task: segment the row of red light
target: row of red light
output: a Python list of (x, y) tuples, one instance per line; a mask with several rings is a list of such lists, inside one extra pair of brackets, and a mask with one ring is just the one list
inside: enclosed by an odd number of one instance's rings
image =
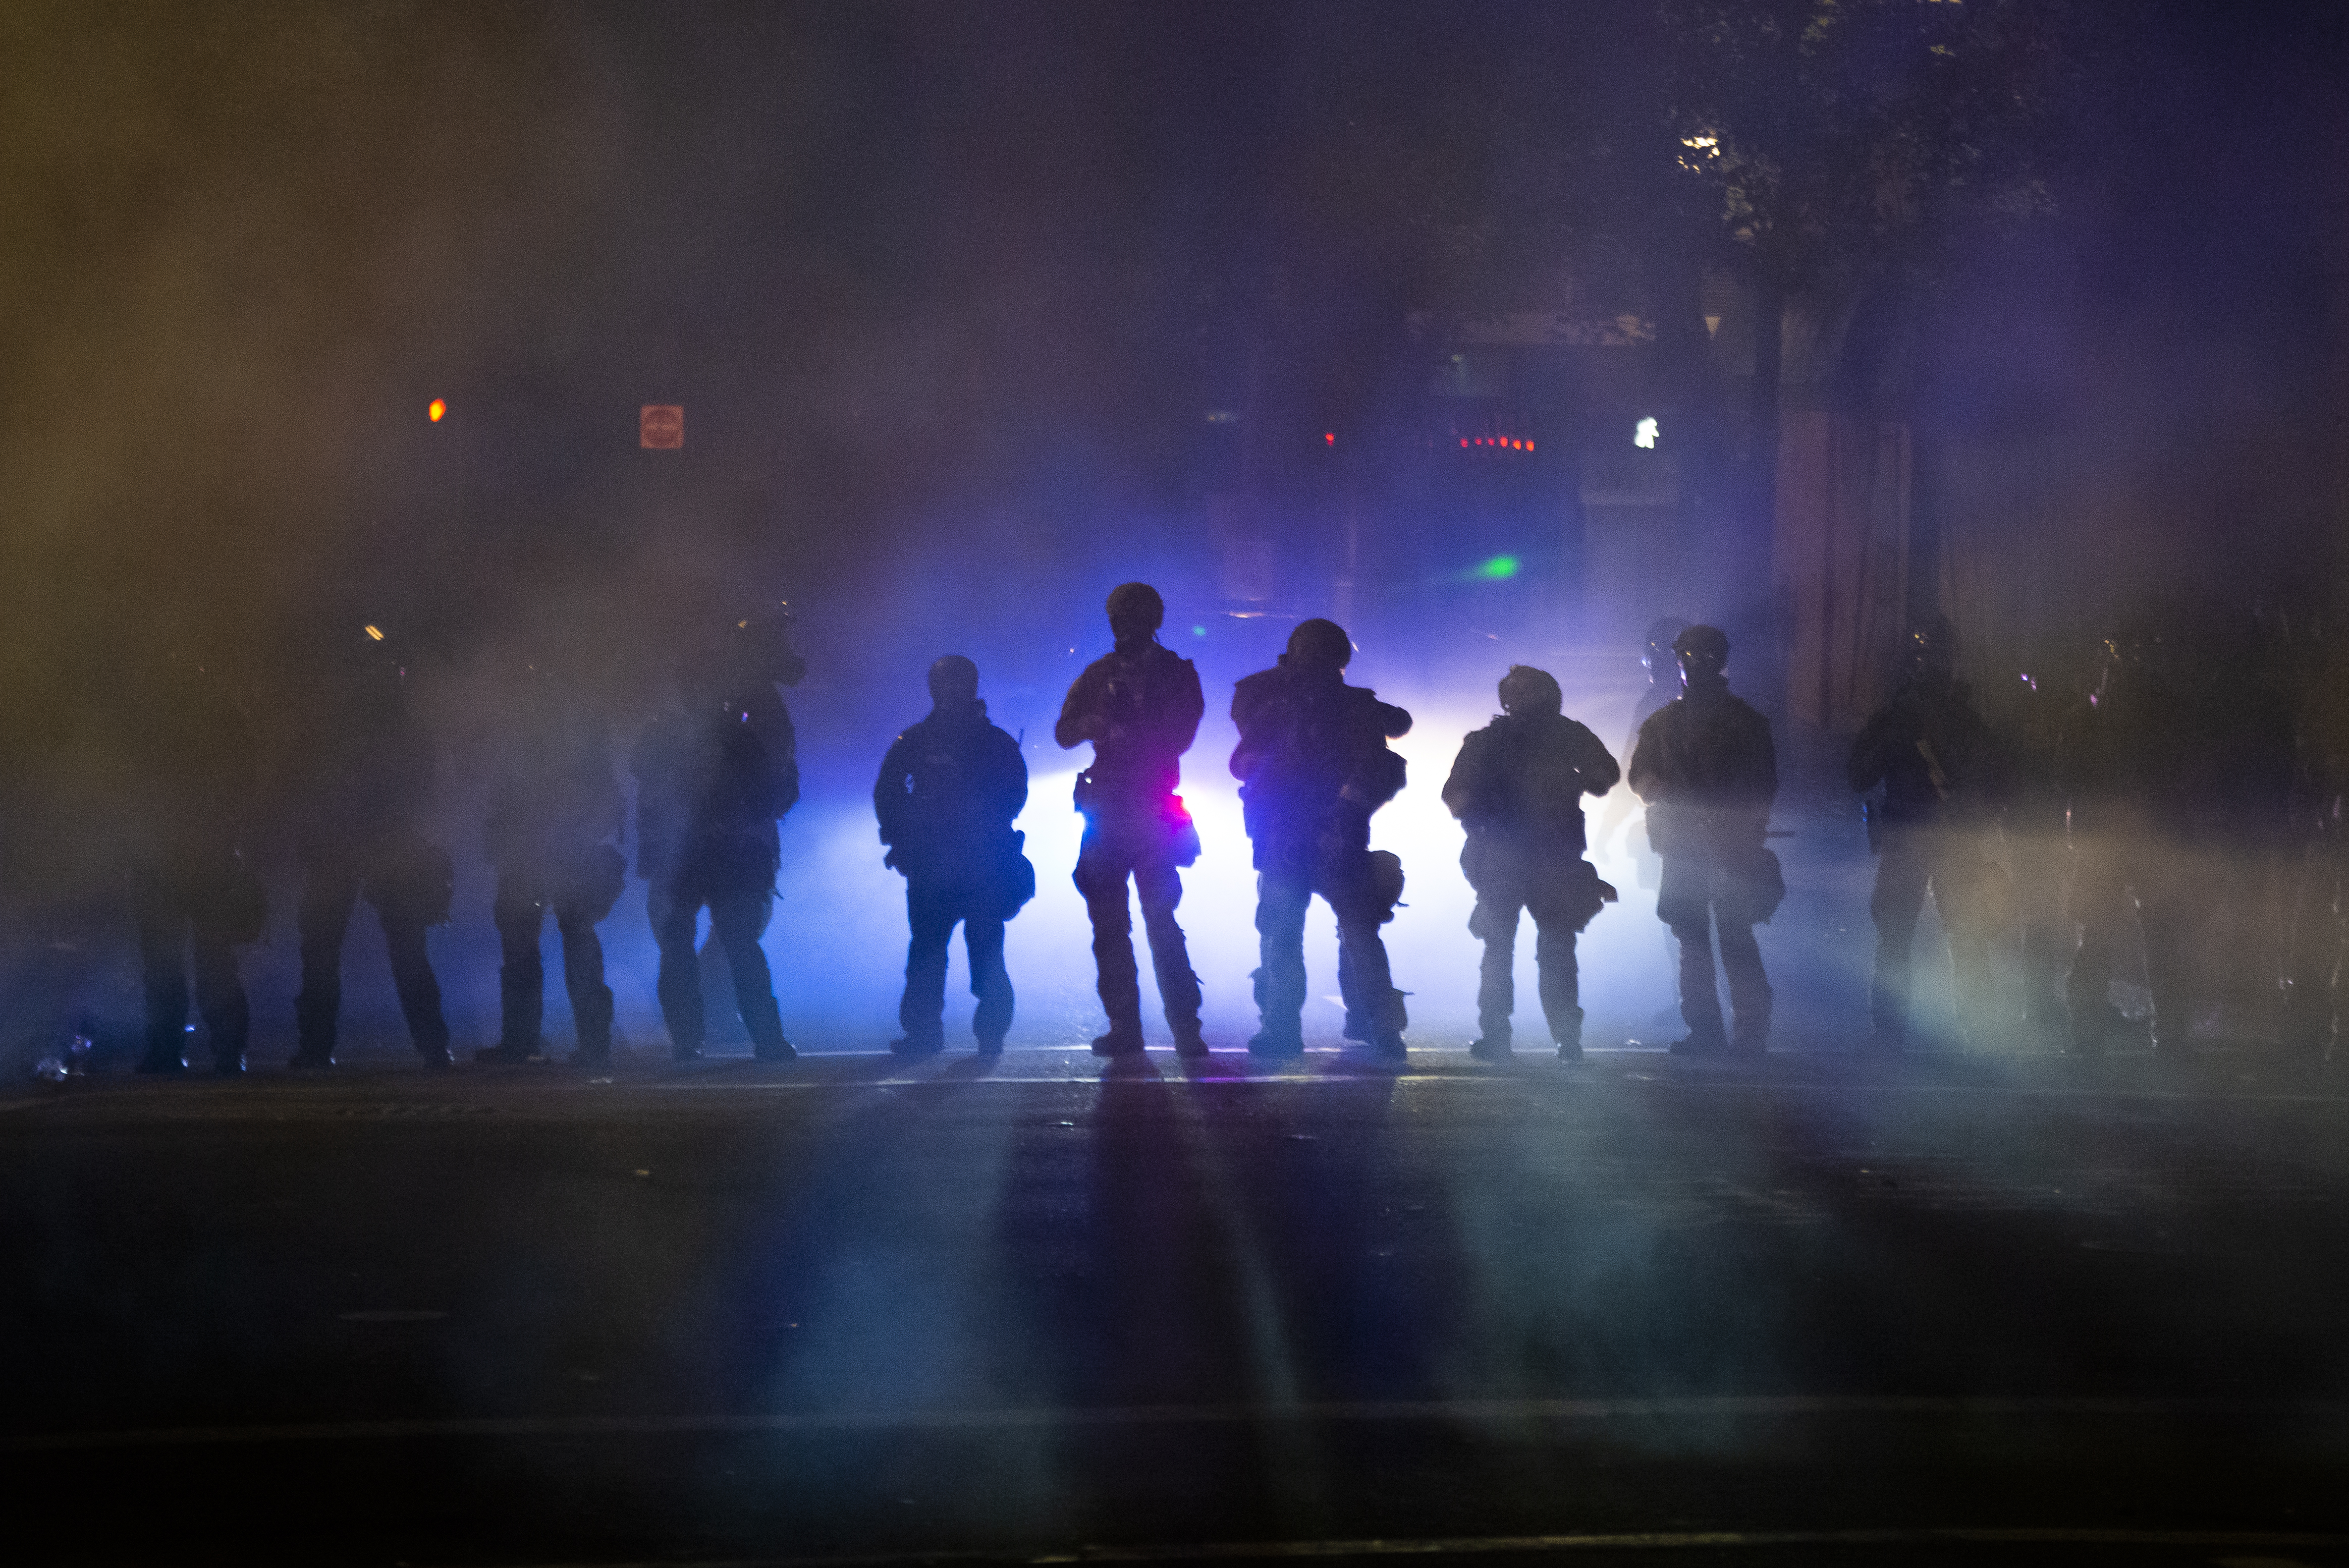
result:
[(1479, 437), (1475, 438), (1460, 438), (1459, 445), (1464, 449), (1472, 446), (1497, 448), (1516, 450), (1532, 451), (1536, 449), (1535, 440), (1495, 437)]

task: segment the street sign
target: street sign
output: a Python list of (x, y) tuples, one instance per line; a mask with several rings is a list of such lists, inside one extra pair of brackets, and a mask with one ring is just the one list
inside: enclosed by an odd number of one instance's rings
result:
[(659, 405), (644, 405), (640, 410), (640, 446), (647, 449), (681, 449), (684, 438), (684, 415), (681, 406)]

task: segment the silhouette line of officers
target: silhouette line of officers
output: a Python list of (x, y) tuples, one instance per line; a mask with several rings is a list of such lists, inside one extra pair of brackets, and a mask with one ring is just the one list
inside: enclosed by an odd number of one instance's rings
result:
[[(1868, 1013), (1874, 1048), (1903, 1050), (1918, 1033), (1913, 950), (1929, 897), (1946, 937), (1961, 1042), (1997, 1020), (1997, 948), (2019, 931), (2023, 1021), (2085, 1056), (2132, 1039), (2176, 1054), (2209, 997), (2197, 954), (2224, 959), (2220, 1003), (2275, 1003), (2292, 1045), (2321, 1055), (2333, 1036), (2349, 931), (2341, 823), (2349, 803), (2349, 720), (2338, 649), (2154, 615), (2116, 631), (2083, 690), (2023, 672), (1993, 721), (1959, 676), (1954, 629), (1930, 616), (1907, 634), (1889, 700), (1861, 727), (1846, 760), (1875, 860)], [(1617, 893), (1591, 863), (1583, 803), (1625, 783), (1644, 807), (1659, 918), (1675, 949), (1682, 1054), (1754, 1055), (1768, 1047), (1775, 996), (1755, 934), (1785, 898), (1785, 873), (1767, 840), (1780, 779), (1769, 721), (1729, 688), (1729, 640), (1717, 627), (1660, 622), (1648, 635), (1651, 685), (1622, 767), (1541, 669), (1515, 665), (1498, 682), (1499, 715), (1464, 738), (1441, 793), (1465, 836), (1459, 864), (1476, 898), (1467, 931), (1482, 944), (1474, 1057), (1513, 1055), (1517, 934), (1530, 916), (1540, 1014), (1561, 1059), (1583, 1052), (1578, 940)], [(1276, 665), (1236, 683), (1231, 758), (1257, 878), (1254, 1057), (1278, 1063), (1305, 1049), (1306, 916), (1319, 896), (1335, 917), (1344, 1037), (1380, 1058), (1404, 1058), (1408, 1014), (1382, 937), (1405, 886), (1399, 857), (1371, 846), (1372, 817), (1404, 789), (1411, 714), (1344, 679), (1354, 648), (1342, 628), (1318, 617), (1297, 624)], [(704, 911), (756, 1057), (792, 1059), (763, 945), (781, 862), (780, 821), (800, 797), (795, 738), (780, 690), (805, 675), (782, 611), (740, 618), (680, 655), (634, 748), (636, 863), (659, 959), (656, 993), (675, 1059), (698, 1057), (708, 1038), (698, 931)], [(450, 1037), (426, 934), (450, 917), (454, 863), (427, 828), (436, 766), (398, 641), (372, 624), (332, 651), (295, 733), (299, 962), (295, 1068), (330, 1067), (337, 1047), (344, 948), (357, 903), (374, 910), (411, 1044), (428, 1068), (450, 1066)], [(178, 655), (153, 666), (126, 707), (113, 758), (148, 1017), (141, 1071), (185, 1070), (191, 999), (218, 1074), (244, 1070), (252, 1021), (235, 950), (260, 938), (267, 909), (250, 841), (259, 788), (254, 733), (215, 675)], [(1206, 706), (1196, 668), (1158, 641), (1166, 608), (1154, 588), (1129, 582), (1106, 600), (1111, 645), (1070, 686), (1052, 734), (1061, 748), (1092, 748), (1071, 800), (1084, 825), (1073, 880), (1091, 923), (1105, 1058), (1137, 1058), (1146, 1047), (1132, 921), (1137, 901), (1168, 1032), (1180, 1057), (1205, 1057), (1201, 987), (1176, 912), (1201, 840), (1179, 789)], [(615, 1013), (599, 930), (626, 886), (626, 803), (607, 725), (587, 694), (553, 668), (509, 669), (481, 832), (502, 954), (499, 1037), (476, 1059), (519, 1064), (545, 1057), (543, 927), (553, 919), (582, 1065), (610, 1061)], [(949, 942), (963, 930), (979, 1054), (999, 1055), (1015, 1015), (1005, 926), (1037, 892), (1019, 820), (1030, 789), (1020, 743), (989, 719), (975, 663), (948, 654), (928, 669), (930, 710), (888, 746), (872, 795), (885, 863), (905, 878), (909, 939), (894, 1053), (914, 1058), (943, 1051)], [(2139, 950), (2150, 1009), (2116, 1006), (2114, 980)]]

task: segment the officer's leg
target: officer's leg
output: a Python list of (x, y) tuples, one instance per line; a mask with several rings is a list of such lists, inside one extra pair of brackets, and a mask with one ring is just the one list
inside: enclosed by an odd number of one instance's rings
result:
[(2114, 944), (2127, 913), (2125, 880), (2112, 851), (2101, 843), (2079, 851), (2069, 916), (2080, 925), (2080, 939), (2067, 975), (2066, 990), (2074, 1052), (2096, 1055), (2104, 1049), (2107, 1034), (2117, 1016), (2108, 1000)]
[(1259, 965), (1251, 977), (1260, 1021), (1258, 1034), (1250, 1041), (1249, 1049), (1259, 1056), (1286, 1056), (1301, 1050), (1301, 1016), (1307, 985), (1302, 945), (1306, 915), (1311, 894), (1310, 876), (1300, 868), (1282, 866), (1259, 872), (1255, 923), (1259, 934)]
[(2191, 1012), (2194, 991), (2189, 948), (2199, 891), (2185, 856), (2172, 844), (2147, 845), (2135, 858), (2131, 879), (2137, 890), (2147, 983), (2153, 1005), (2153, 1044), (2164, 1055), (2180, 1055), (2188, 1047), (2192, 1023)]
[(609, 1059), (615, 1001), (605, 977), (605, 955), (599, 934), (588, 912), (558, 904), (554, 913), (562, 944), (565, 988), (572, 1008), (580, 1061), (598, 1065)]
[(1977, 1040), (1993, 1026), (1994, 987), (1992, 974), (1992, 923), (1997, 916), (1993, 890), (1997, 869), (1984, 857), (1979, 841), (1969, 835), (1945, 838), (1932, 857), (1930, 873), (1933, 900), (1947, 935), (1951, 955), (1953, 995), (1961, 1038)]
[(657, 995), (665, 1026), (670, 1037), (673, 1059), (685, 1060), (699, 1057), (705, 1039), (705, 1018), (696, 937), (701, 905), (698, 887), (689, 887), (673, 873), (655, 879), (647, 890), (647, 913), (658, 952)]
[(324, 1066), (331, 1063), (336, 1044), (341, 988), (340, 959), (350, 916), (357, 897), (358, 879), (354, 867), (338, 861), (311, 865), (305, 872), (304, 891), (297, 905), (301, 984), (295, 1001), (298, 1045), (295, 1066)]
[(1545, 897), (1529, 909), (1537, 929), (1536, 954), (1541, 1006), (1548, 1028), (1561, 1057), (1571, 1059), (1580, 1057), (1583, 1012), (1579, 1006), (1577, 944), (1581, 920), (1579, 912), (1557, 906), (1554, 898)]
[(2291, 1048), (2322, 1058), (2331, 1042), (2334, 1026), (2334, 996), (2344, 945), (2338, 838), (2333, 833), (2310, 838), (2297, 863), (2291, 926), (2284, 1039)]
[(540, 948), (544, 909), (534, 894), (539, 891), (512, 872), (502, 872), (493, 900), (492, 918), (500, 938), (502, 962), (500, 974), (501, 1028), (497, 1054), (518, 1059), (539, 1054), (543, 1045), (543, 965)]
[(2039, 1035), (2060, 1034), (2068, 1027), (2068, 1012), (2061, 997), (2061, 980), (2071, 954), (2074, 932), (2063, 910), (2063, 881), (2071, 859), (2059, 829), (2009, 829), (2006, 837), (2020, 940), (2023, 1018)]
[(1507, 1054), (1513, 1036), (1514, 986), (1514, 946), (1519, 924), (1520, 903), (1514, 893), (1480, 890), (1468, 925), (1469, 933), (1483, 942), (1477, 1004), (1480, 1037), (1472, 1047), (1473, 1054), (1499, 1056)]
[(239, 974), (234, 944), (222, 919), (208, 911), (200, 911), (193, 923), (191, 943), (197, 1006), (204, 1020), (216, 1073), (226, 1076), (243, 1071), (250, 1031), (250, 1003)]
[(1086, 905), (1092, 930), (1092, 949), (1097, 973), (1097, 991), (1109, 1022), (1109, 1032), (1095, 1043), (1098, 1050), (1134, 1051), (1142, 1048), (1138, 970), (1131, 939), (1131, 903), (1126, 883), (1132, 862), (1116, 837), (1088, 827), (1073, 877)]
[(1752, 924), (1717, 919), (1717, 929), (1722, 967), (1726, 979), (1733, 1015), (1733, 1047), (1739, 1051), (1759, 1053), (1766, 1048), (1771, 1022), (1773, 995)]
[(184, 954), (189, 923), (181, 900), (174, 895), (169, 878), (151, 873), (141, 876), (132, 896), (144, 990), (146, 1035), (145, 1050), (137, 1070), (146, 1073), (177, 1073), (185, 1068), (185, 1036), (189, 1002)]
[(1673, 937), (1678, 961), (1681, 1013), (1689, 1033), (1681, 1047), (1692, 1051), (1718, 1050), (1727, 1043), (1715, 978), (1711, 934), (1713, 873), (1710, 861), (1699, 857), (1673, 854), (1661, 857), (1657, 911)]
[(999, 1052), (1014, 1015), (1014, 994), (1004, 958), (1005, 923), (1002, 919), (966, 914), (963, 923), (971, 990), (977, 1001), (971, 1027), (983, 1055)]
[[(448, 1059), (450, 1033), (443, 1011), (442, 995), (429, 962), (426, 924), (407, 910), (386, 911), (379, 903), (376, 908), (382, 923), (395, 986), (414, 1047), (429, 1065), (444, 1065)], [(401, 901), (396, 898), (389, 901), (397, 906)]]
[(1922, 833), (1899, 828), (1884, 833), (1869, 908), (1877, 935), (1870, 1001), (1871, 1020), (1878, 1045), (1897, 1047), (1907, 1036), (1909, 1021), (1913, 938), (1927, 889), (1930, 861)]
[(759, 939), (771, 921), (773, 892), (764, 886), (753, 891), (728, 893), (711, 901), (712, 931), (727, 955), (740, 1016), (760, 1060), (787, 1059), (797, 1054), (783, 1035), (768, 961)]
[(1205, 1053), (1199, 1021), (1202, 998), (1200, 984), (1188, 957), (1186, 938), (1174, 914), (1183, 894), (1179, 871), (1163, 851), (1142, 860), (1135, 865), (1133, 878), (1164, 1009), (1179, 1054), (1194, 1056)]
[(957, 918), (950, 890), (934, 882), (908, 879), (906, 893), (910, 938), (899, 1016), (901, 1039), (891, 1047), (902, 1054), (926, 1054), (942, 1047), (944, 995), (948, 943)]
[(1389, 958), (1381, 933), (1382, 908), (1370, 893), (1358, 866), (1349, 866), (1330, 900), (1339, 932), (1340, 991), (1350, 1022), (1349, 1037), (1364, 1038), (1381, 1053), (1399, 1057), (1405, 1048), (1402, 1032), (1408, 1021), (1403, 996), (1392, 984)]

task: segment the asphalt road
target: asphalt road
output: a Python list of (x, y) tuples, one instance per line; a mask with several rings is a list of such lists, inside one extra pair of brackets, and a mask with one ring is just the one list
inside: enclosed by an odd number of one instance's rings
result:
[(990, 1068), (959, 1054), (904, 1068), (882, 1057), (425, 1076), (388, 1056), (316, 1079), (91, 1081), (0, 1099), (0, 1357), (11, 1555), (18, 1561), (499, 1563), (1002, 1558), (1260, 1561), (1398, 1554), (1582, 1561), (2349, 1563), (2349, 1078), (2227, 1056), (2167, 1073), (2147, 1059), (1867, 1062), (1796, 1051), (1746, 1065), (1626, 1052), (1490, 1068), (1423, 1047), (1402, 1074), (1319, 1051), (1292, 1071), (1252, 1077), (1243, 1056), (1109, 1078), (1081, 1051), (1015, 1051)]

